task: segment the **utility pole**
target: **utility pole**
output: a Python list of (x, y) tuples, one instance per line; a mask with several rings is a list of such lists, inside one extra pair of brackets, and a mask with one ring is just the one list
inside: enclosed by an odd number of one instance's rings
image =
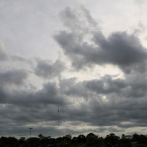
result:
[(31, 130), (34, 128), (29, 128), (30, 132), (30, 147), (31, 147)]

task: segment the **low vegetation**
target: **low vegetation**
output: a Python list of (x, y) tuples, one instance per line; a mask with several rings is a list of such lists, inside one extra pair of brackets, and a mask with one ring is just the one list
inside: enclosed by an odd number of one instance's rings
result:
[(28, 139), (27, 139), (24, 137), (22, 137), (18, 139), (14, 137), (1, 137), (0, 140), (0, 147), (147, 147), (147, 136), (145, 135), (140, 135), (136, 134), (132, 135), (124, 135), (123, 133), (122, 137), (117, 136), (113, 133), (110, 134), (103, 138), (104, 137), (99, 137), (99, 136), (92, 133), (87, 134), (89, 135), (82, 135), (82, 134), (76, 137), (72, 137), (71, 135), (67, 135), (62, 137), (57, 138), (53, 138), (49, 136), (38, 135), (38, 137), (32, 137)]

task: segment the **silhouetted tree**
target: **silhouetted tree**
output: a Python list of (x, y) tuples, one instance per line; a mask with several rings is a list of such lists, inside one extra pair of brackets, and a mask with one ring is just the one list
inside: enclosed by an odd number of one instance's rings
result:
[(86, 137), (86, 143), (87, 147), (96, 147), (98, 138), (98, 136), (92, 133), (89, 133)]
[(114, 133), (110, 133), (110, 134), (106, 136), (105, 141), (105, 142), (107, 145), (108, 146), (113, 146), (117, 144), (119, 144), (120, 138), (121, 137), (116, 136)]
[(103, 139), (102, 137), (97, 137), (99, 136), (92, 133), (89, 133), (85, 138), (85, 136), (81, 134), (77, 137), (73, 137), (69, 134), (62, 137), (54, 138), (49, 137), (51, 136), (44, 136), (41, 134), (37, 136), (39, 137), (34, 137), (26, 139), (25, 137), (20, 137), (22, 138), (18, 139), (14, 137), (1, 137), (0, 140), (0, 147), (30, 147), (30, 144), (29, 144), (31, 141), (31, 147), (132, 147), (133, 143), (135, 145), (136, 143), (136, 147), (147, 147), (147, 136), (143, 135), (134, 134), (131, 138), (123, 134), (121, 138), (112, 133), (108, 135)]

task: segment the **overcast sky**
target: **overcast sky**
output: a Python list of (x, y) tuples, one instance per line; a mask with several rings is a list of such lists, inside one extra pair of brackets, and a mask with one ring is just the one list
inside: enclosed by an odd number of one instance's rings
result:
[[(36, 136), (40, 134), (57, 137), (59, 131), (60, 136), (70, 134), (73, 136), (92, 132), (101, 136), (114, 132), (117, 135), (138, 133), (147, 134), (147, 66), (147, 25), (146, 12), (147, 2), (144, 0), (125, 0), (121, 1), (115, 0), (37, 0), (17, 0), (13, 1), (7, 0), (0, 0), (0, 136), (29, 136), (29, 127), (33, 128), (32, 135)], [(58, 125), (58, 106), (59, 108), (59, 128)]]

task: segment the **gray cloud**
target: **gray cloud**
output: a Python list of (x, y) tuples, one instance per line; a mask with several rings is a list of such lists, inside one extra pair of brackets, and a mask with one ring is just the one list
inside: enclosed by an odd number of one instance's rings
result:
[(89, 89), (98, 93), (103, 93), (105, 94), (110, 93), (108, 94), (115, 92), (120, 92), (123, 88), (127, 87), (127, 82), (126, 84), (125, 80), (119, 79), (112, 79), (112, 77), (110, 76), (106, 76), (104, 77), (99, 80), (94, 80), (86, 82), (85, 83), (86, 87)]
[(8, 71), (4, 73), (0, 73), (0, 83), (6, 85), (4, 84), (8, 84), (9, 86), (9, 84), (22, 85), (26, 79), (27, 79), (28, 75), (27, 71), (21, 70), (15, 70), (11, 71)]
[(44, 78), (49, 78), (59, 76), (61, 72), (63, 72), (65, 68), (64, 63), (59, 60), (58, 60), (54, 63), (52, 63), (48, 61), (38, 60), (37, 66), (35, 70), (35, 74)]
[[(43, 85), (43, 88), (40, 90), (34, 91), (31, 89), (21, 90), (23, 89), (9, 89), (7, 86), (6, 88), (3, 84), (0, 88), (1, 96), (2, 96), (1, 101), (1, 105), (2, 103), (7, 104), (13, 104), (17, 106), (18, 105), (29, 107), (32, 105), (66, 105), (71, 104), (70, 99), (66, 99), (66, 97), (61, 93), (60, 88), (58, 88), (56, 83), (49, 82), (49, 83)], [(12, 84), (11, 81), (10, 84)], [(19, 81), (14, 81), (17, 82)], [(16, 83), (19, 84), (21, 83)]]
[[(109, 131), (113, 131), (119, 133), (123, 132), (127, 128), (137, 127), (138, 126), (145, 127), (146, 123), (147, 115), (145, 115), (147, 110), (146, 107), (147, 102), (145, 97), (136, 96), (136, 98), (130, 96), (130, 91), (128, 90), (133, 89), (132, 93), (144, 86), (145, 82), (141, 85), (143, 78), (136, 80), (135, 75), (134, 78), (127, 77), (124, 79), (114, 79), (110, 76), (104, 76), (104, 78), (87, 81), (80, 82), (76, 82), (76, 78), (68, 79), (62, 79), (59, 84), (52, 82), (45, 84), (41, 90), (34, 91), (30, 90), (24, 91), (21, 90), (9, 91), (1, 86), (0, 89), (1, 101), (0, 114), (2, 114), (2, 118), (7, 118), (8, 120), (4, 119), (2, 120), (7, 122), (7, 125), (12, 125), (12, 128), (17, 125), (17, 121), (25, 129), (26, 125), (29, 125), (29, 123), (34, 123), (36, 126), (40, 122), (49, 123), (51, 128), (55, 126), (53, 130), (51, 135), (54, 135), (57, 128), (57, 121), (58, 119), (57, 108), (59, 105), (60, 113), (60, 125), (65, 128), (60, 130), (62, 135), (68, 131), (74, 134), (78, 134), (80, 132), (90, 132), (94, 130), (92, 127), (101, 127), (96, 129), (98, 132), (100, 128), (105, 129), (101, 132)], [(91, 128), (84, 129), (79, 131), (78, 127), (74, 129), (74, 133), (69, 127), (70, 126), (65, 124), (69, 121), (72, 128), (74, 121), (78, 121), (77, 122), (76, 126), (80, 125), (86, 122), (86, 125), (91, 126)], [(44, 134), (44, 129), (40, 126), (38, 130), (37, 127), (34, 133), (37, 134), (37, 130), (41, 132), (41, 129)], [(21, 130), (17, 127), (18, 132), (16, 133), (21, 134)], [(6, 130), (12, 134), (13, 129), (11, 130)], [(144, 94), (146, 95), (146, 91), (144, 87)], [(74, 99), (74, 103), (72, 103), (71, 99)], [(102, 99), (104, 95), (106, 99)], [(13, 106), (15, 109), (11, 110)], [(48, 128), (45, 125), (44, 128)], [(6, 113), (2, 113), (5, 111)]]
[(94, 20), (88, 10), (86, 9), (82, 6), (81, 5), (80, 9), (75, 9), (73, 10), (69, 7), (65, 8), (65, 10), (61, 12), (61, 14), (60, 15), (64, 25), (71, 31), (73, 31), (79, 34), (79, 33), (81, 34), (85, 33), (84, 34), (89, 32), (91, 30), (89, 30), (90, 28), (88, 27), (91, 27), (91, 29), (94, 29), (97, 25), (96, 21)]
[[(88, 98), (88, 99), (92, 98), (97, 97), (101, 100), (101, 95), (107, 95), (116, 94), (120, 96), (123, 95), (124, 91), (127, 91), (125, 90), (129, 88), (127, 87), (132, 87), (132, 90), (134, 85), (130, 85), (126, 80), (118, 79), (114, 79), (110, 76), (106, 75), (108, 76), (105, 76), (100, 79), (95, 79), (87, 81), (78, 82), (77, 83), (75, 78), (69, 79), (64, 79), (60, 81), (60, 85), (62, 92), (66, 94), (67, 95), (75, 97), (82, 97), (86, 99)], [(128, 90), (128, 91), (127, 95), (128, 94), (132, 93)], [(133, 94), (133, 91), (132, 92)]]
[(122, 100), (133, 99), (144, 98), (146, 95), (147, 94), (146, 89), (147, 88), (146, 77), (145, 78), (146, 73), (140, 74), (141, 73), (135, 75), (135, 74), (125, 76), (125, 79), (114, 79), (112, 76), (108, 75), (105, 76), (99, 79), (95, 79), (87, 81), (77, 82), (76, 83), (76, 79), (72, 79), (62, 80), (60, 81), (60, 85), (63, 92), (67, 95), (77, 97), (82, 97), (86, 99), (88, 98), (88, 99), (96, 97), (101, 101), (103, 101), (102, 97), (105, 96), (107, 96), (111, 103), (111, 100), (120, 101), (118, 100), (124, 99)]
[[(65, 19), (70, 21), (69, 14), (74, 16), (73, 23), (66, 25), (67, 28), (71, 28), (75, 27), (75, 29), (72, 29), (71, 32), (67, 31), (61, 31), (57, 34), (54, 37), (61, 47), (66, 55), (70, 58), (72, 64), (75, 68), (79, 69), (86, 66), (96, 65), (111, 64), (116, 65), (124, 71), (124, 72), (129, 73), (133, 70), (144, 72), (146, 69), (146, 64), (147, 54), (146, 50), (141, 44), (140, 40), (134, 34), (130, 35), (125, 32), (116, 32), (111, 34), (106, 38), (101, 31), (90, 31), (90, 33), (92, 37), (90, 40), (91, 44), (84, 40), (86, 35), (75, 31), (76, 29), (79, 30), (79, 26), (75, 23), (77, 23), (76, 18), (79, 16), (75, 16), (74, 12), (65, 10), (64, 13), (64, 17), (63, 21), (65, 24)], [(82, 25), (85, 22), (81, 22), (82, 23), (80, 25), (84, 28)], [(85, 17), (89, 17), (86, 15), (85, 13)]]
[[(31, 68), (38, 77), (36, 78), (42, 77), (49, 80), (55, 77), (60, 76), (60, 78), (55, 82), (46, 82), (40, 87), (33, 89), (24, 83), (30, 84), (28, 80), (29, 74), (23, 70), (15, 70), (0, 73), (0, 113), (1, 117), (0, 122), (1, 135), (20, 135), (27, 136), (29, 126), (34, 127), (33, 131), (36, 136), (41, 133), (49, 135), (55, 136), (58, 128), (57, 124), (58, 116), (58, 105), (60, 110), (60, 135), (71, 134), (88, 133), (92, 131), (100, 133), (101, 132), (106, 133), (112, 131), (119, 133), (124, 133), (126, 129), (138, 127), (147, 127), (147, 107), (146, 109), (147, 102), (146, 98), (147, 94), (146, 71), (146, 49), (141, 44), (140, 40), (135, 35), (131, 35), (125, 32), (118, 32), (112, 33), (107, 37), (101, 32), (88, 10), (83, 7), (78, 11), (74, 12), (70, 8), (66, 8), (64, 12), (61, 13), (61, 18), (67, 30), (61, 31), (55, 36), (56, 41), (60, 44), (66, 56), (68, 56), (71, 61), (73, 66), (77, 69), (98, 65), (112, 64), (117, 66), (124, 71), (123, 79), (121, 79), (108, 75), (103, 76), (98, 79), (79, 81), (76, 78), (64, 79), (60, 74), (67, 69), (59, 59), (53, 63), (47, 60), (38, 60), (37, 65), (34, 69)], [(26, 63), (27, 59), (16, 55), (10, 55), (0, 48), (0, 60), (9, 62), (14, 61), (17, 63), (22, 62)]]
[[(126, 76), (125, 79), (114, 79), (110, 76), (105, 76), (97, 81), (97, 79), (89, 81), (78, 82), (74, 79), (61, 80), (60, 85), (62, 88), (62, 92), (71, 97), (78, 99), (79, 102), (82, 98), (86, 100), (78, 106), (74, 106), (63, 109), (65, 116), (63, 114), (62, 119), (69, 120), (76, 120), (82, 123), (85, 122), (92, 126), (115, 126), (119, 127), (114, 131), (117, 132), (121, 131), (125, 128), (128, 128), (140, 126), (145, 127), (146, 114), (147, 108), (146, 110), (145, 106), (147, 102), (145, 96), (146, 98), (146, 83), (143, 75), (138, 75), (134, 75), (135, 78)], [(137, 76), (141, 77), (139, 78), (137, 80)], [(69, 114), (66, 113), (67, 109)], [(141, 92), (143, 94), (140, 94), (140, 90)], [(143, 81), (144, 78), (144, 83)]]

